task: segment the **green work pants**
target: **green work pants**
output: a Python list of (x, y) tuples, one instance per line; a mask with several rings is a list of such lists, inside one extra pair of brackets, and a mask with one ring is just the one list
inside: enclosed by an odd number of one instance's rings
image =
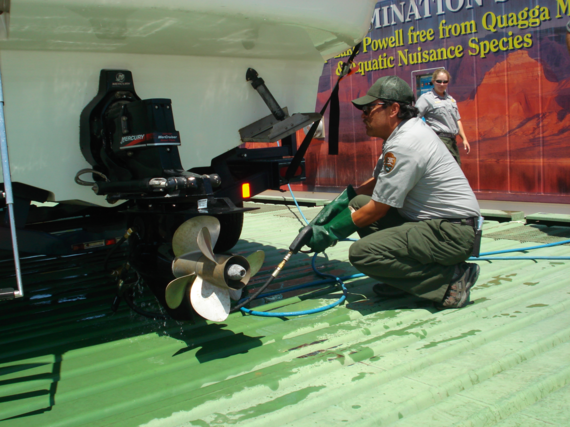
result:
[[(349, 260), (359, 271), (375, 279), (412, 294), (437, 302), (442, 302), (447, 289), (452, 280), (456, 265), (468, 259), (472, 252), (475, 234), (473, 227), (437, 219), (416, 222), (404, 219), (395, 208), (390, 208), (386, 216), (366, 227), (359, 229), (360, 239), (351, 246), (349, 252)], [(356, 210), (365, 205), (372, 199), (368, 196), (359, 195), (349, 203)]]
[(456, 137), (452, 138), (440, 136), (439, 137), (441, 140), (446, 146), (458, 164), (461, 166), (461, 161), (458, 147), (456, 141)]

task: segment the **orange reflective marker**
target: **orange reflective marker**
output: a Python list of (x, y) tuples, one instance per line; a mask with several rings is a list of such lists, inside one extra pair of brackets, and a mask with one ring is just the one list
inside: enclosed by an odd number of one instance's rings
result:
[(242, 184), (242, 198), (250, 198), (251, 196), (251, 192), (250, 185), (249, 183), (246, 183)]

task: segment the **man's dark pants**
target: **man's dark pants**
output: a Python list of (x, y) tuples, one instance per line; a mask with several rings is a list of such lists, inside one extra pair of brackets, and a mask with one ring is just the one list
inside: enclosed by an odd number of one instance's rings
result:
[[(440, 303), (443, 299), (446, 291), (452, 280), (456, 265), (468, 259), (473, 249), (474, 231), (471, 226), (454, 223), (439, 219), (415, 222), (404, 219), (395, 208), (390, 208), (387, 215), (369, 226), (358, 231), (361, 238), (350, 247), (349, 254), (350, 262), (361, 272), (375, 279), (412, 294)], [(356, 209), (363, 207), (372, 199), (368, 196), (359, 195), (350, 202), (350, 206)]]

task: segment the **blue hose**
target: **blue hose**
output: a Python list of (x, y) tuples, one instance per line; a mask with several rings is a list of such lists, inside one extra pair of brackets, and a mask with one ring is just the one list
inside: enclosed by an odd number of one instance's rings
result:
[[(287, 184), (289, 190), (295, 204), (298, 210), (306, 224), (309, 225), (309, 222), (304, 215), (295, 197), (291, 187), (290, 184)], [(279, 147), (281, 146), (280, 141), (277, 141), (277, 146)]]
[[(316, 270), (315, 261), (317, 253), (314, 254), (312, 262), (312, 267), (315, 273), (321, 277), (328, 277), (330, 278), (305, 284), (286, 289), (287, 292), (299, 289), (322, 285), (322, 284), (334, 282), (340, 284), (343, 292), (343, 294), (339, 300), (326, 306), (314, 309), (294, 312), (263, 312), (252, 310), (242, 307), (241, 311), (248, 314), (265, 317), (288, 317), (319, 313), (337, 306), (346, 300), (348, 292), (342, 279), (333, 275), (319, 272)], [(285, 291), (275, 291), (260, 295), (257, 297), (259, 298), (283, 293)], [(347, 276), (343, 279), (365, 276), (361, 273), (356, 275)]]
[(570, 257), (542, 256), (538, 256), (534, 257), (530, 256), (506, 257), (484, 257), (490, 255), (518, 252), (550, 247), (557, 246), (570, 243), (570, 240), (565, 240), (563, 241), (541, 245), (523, 248), (505, 250), (488, 252), (480, 254), (480, 257), (470, 257), (469, 260), (471, 261), (475, 261), (479, 260), (483, 261), (500, 260), (533, 260), (537, 259), (550, 260), (569, 260)]
[(287, 184), (291, 195), (296, 206), (303, 219), (308, 226), (309, 224), (309, 222), (304, 215), (295, 197), (291, 188), (290, 184)]
[(285, 317), (298, 316), (318, 313), (332, 308), (340, 304), (346, 300), (347, 294), (347, 290), (343, 282), (339, 278), (335, 278), (341, 285), (343, 291), (343, 295), (340, 299), (333, 303), (326, 306), (314, 309), (302, 311), (290, 312), (261, 312), (248, 309), (244, 307), (241, 308), (241, 311), (248, 314), (265, 317)]
[(530, 250), (531, 250), (549, 247), (561, 245), (570, 243), (570, 240), (565, 240), (563, 241), (541, 245), (523, 248), (505, 250), (490, 252), (488, 252), (480, 254), (482, 256), (498, 254), (523, 251)]

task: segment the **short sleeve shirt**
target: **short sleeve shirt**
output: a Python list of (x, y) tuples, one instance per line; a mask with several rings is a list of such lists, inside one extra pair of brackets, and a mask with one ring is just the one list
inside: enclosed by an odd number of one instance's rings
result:
[(439, 96), (434, 89), (422, 95), (415, 104), (419, 111), (418, 117), (424, 117), (427, 124), (436, 132), (440, 132), (449, 133), (455, 135), (459, 134), (458, 120), (461, 120), (458, 109), (456, 100), (446, 92), (443, 96)]
[(441, 218), (466, 218), (480, 215), (479, 205), (471, 188), (463, 172), (446, 147), (428, 125), (418, 118), (413, 118), (400, 124), (383, 145), (383, 152), (374, 171), (374, 176), (377, 180), (372, 196), (373, 200), (396, 208), (403, 217), (416, 221)]

